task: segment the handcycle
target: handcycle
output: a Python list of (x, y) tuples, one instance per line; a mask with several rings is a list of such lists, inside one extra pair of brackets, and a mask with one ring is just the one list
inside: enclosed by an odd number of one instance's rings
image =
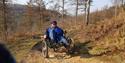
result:
[(73, 42), (71, 41), (73, 41), (70, 37), (65, 35), (64, 37), (67, 41), (69, 45), (67, 46), (66, 47), (65, 46), (65, 44), (61, 42), (55, 42), (49, 39), (49, 38), (42, 40), (42, 49), (41, 47), (42, 56), (46, 58), (49, 58), (49, 54), (47, 53), (49, 53), (49, 49), (53, 49), (54, 51), (55, 52), (60, 49), (62, 48), (60, 47), (65, 47), (66, 48), (64, 49), (69, 50), (65, 53), (69, 53), (71, 48), (72, 48), (73, 44)]

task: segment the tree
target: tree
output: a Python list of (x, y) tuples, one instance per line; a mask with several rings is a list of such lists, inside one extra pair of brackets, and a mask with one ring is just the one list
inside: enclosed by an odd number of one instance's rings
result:
[(40, 21), (44, 21), (43, 11), (45, 10), (45, 5), (43, 0), (34, 0), (34, 2), (36, 5), (37, 6), (40, 18)]
[(118, 13), (118, 9), (120, 6), (124, 6), (124, 4), (125, 0), (112, 0), (113, 3), (115, 7), (115, 19)]
[[(85, 16), (86, 15), (85, 21), (88, 26), (89, 21), (90, 9), (91, 4), (92, 0), (73, 0), (77, 3), (75, 3), (76, 7), (76, 11), (75, 16), (76, 14), (76, 20), (74, 21), (77, 21), (78, 13), (78, 12), (80, 9), (84, 9), (85, 14), (84, 12)], [(83, 8), (80, 8), (81, 7)]]
[(77, 0), (76, 1), (76, 21), (77, 23), (78, 11), (79, 1)]
[(39, 15), (37, 15), (39, 19), (38, 18), (39, 24), (38, 22), (39, 30), (41, 30), (42, 26), (41, 28), (43, 21), (44, 23), (44, 12), (46, 9), (46, 8), (45, 4), (43, 0), (31, 0), (31, 2), (36, 9), (35, 12), (37, 14)]
[(115, 19), (117, 15), (117, 10), (119, 2), (118, 0), (114, 0), (112, 1), (115, 7)]
[[(66, 2), (65, 0), (59, 0), (54, 2), (57, 4), (53, 5), (54, 6), (54, 10), (58, 12), (60, 12), (59, 8), (60, 9), (62, 9), (61, 14), (62, 12), (62, 20), (64, 21), (65, 10), (65, 6)], [(61, 3), (61, 4), (60, 5), (60, 3)], [(57, 9), (59, 10), (56, 10)]]
[(125, 0), (112, 0), (113, 4), (119, 6), (124, 5), (125, 1)]
[(69, 0), (54, 0), (56, 1), (52, 0), (48, 0), (50, 1), (49, 5), (50, 9), (51, 9), (56, 12), (60, 13), (60, 15), (58, 15), (58, 19), (61, 18), (62, 20), (63, 22), (65, 17), (66, 17), (66, 13), (67, 11), (65, 6), (66, 6)]
[(125, 1), (125, 0), (119, 0), (121, 1), (122, 11), (124, 9)]
[[(86, 17), (87, 13), (86, 11), (88, 10), (86, 10), (87, 8), (87, 4), (86, 0), (84, 0), (84, 12), (86, 13), (84, 13)], [(84, 20), (87, 22), (87, 19)]]
[(64, 22), (64, 10), (65, 0), (62, 0), (62, 18)]
[(1, 1), (2, 3), (2, 10), (3, 14), (2, 12), (3, 16), (3, 25), (4, 23), (3, 29), (3, 33), (4, 35), (3, 40), (7, 41), (7, 34), (8, 36), (7, 27), (7, 5), (6, 4), (7, 0), (3, 0)]
[[(64, 12), (65, 11), (61, 11), (61, 9), (64, 9), (64, 1), (60, 0), (53, 1), (53, 0), (47, 3), (53, 4), (50, 6), (52, 8), (49, 8), (58, 13), (62, 13), (62, 15), (55, 15), (55, 13), (49, 13), (52, 14), (51, 16), (57, 19), (58, 21), (60, 16), (63, 20), (64, 18), (64, 14), (63, 16)], [(62, 4), (62, 2), (63, 2), (63, 3)], [(61, 3), (61, 4), (60, 5), (60, 3)], [(57, 18), (57, 16), (58, 16), (58, 17)]]
[(79, 6), (80, 0), (73, 0), (71, 5), (75, 5), (75, 22), (77, 22), (78, 14), (79, 8), (80, 4)]
[(87, 6), (86, 11), (86, 25), (88, 25), (90, 20), (90, 17), (89, 19), (90, 16), (89, 17), (90, 14), (90, 7), (92, 0), (86, 0), (86, 8)]
[(124, 4), (124, 0), (121, 0), (122, 7)]
[[(1, 27), (1, 38), (2, 38), (2, 40), (7, 41), (8, 40), (8, 36), (11, 36), (11, 35), (8, 35), (14, 32), (16, 27), (14, 24), (17, 21), (14, 21), (14, 15), (13, 15), (14, 11), (10, 11), (13, 10), (14, 7), (13, 7), (13, 4), (12, 4), (13, 3), (12, 0), (0, 0), (0, 13), (1, 13), (1, 15), (0, 18), (2, 19), (0, 20), (1, 21), (1, 24), (0, 25), (1, 25), (0, 27)], [(2, 17), (2, 18), (1, 17)]]
[(33, 7), (34, 7), (32, 1), (33, 0), (29, 0), (31, 1), (27, 2), (27, 7), (26, 16), (28, 20), (27, 21), (28, 31), (29, 29), (32, 33), (33, 29), (33, 23), (34, 25), (33, 17), (34, 13), (33, 15), (34, 11), (33, 13), (34, 10)]

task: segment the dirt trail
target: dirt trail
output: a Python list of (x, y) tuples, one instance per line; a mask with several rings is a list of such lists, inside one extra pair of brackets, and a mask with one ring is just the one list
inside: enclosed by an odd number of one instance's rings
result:
[[(124, 59), (121, 59), (121, 56), (117, 55), (111, 56), (113, 55), (107, 55), (99, 56), (95, 56), (85, 53), (80, 54), (80, 53), (73, 54), (69, 55), (69, 56), (63, 53), (57, 53), (53, 52), (55, 53), (50, 52), (52, 53), (48, 55), (52, 57), (48, 58), (43, 58), (41, 52), (39, 51), (38, 50), (39, 47), (35, 47), (35, 49), (34, 47), (32, 51), (32, 48), (30, 52), (29, 50), (29, 53), (25, 55), (25, 57), (20, 61), (17, 63), (125, 63)], [(84, 48), (82, 45), (82, 48), (80, 50), (84, 51), (88, 51), (85, 47), (85, 42), (84, 44)], [(76, 51), (79, 51), (77, 48), (79, 48), (78, 46), (76, 49)]]
[[(29, 53), (20, 63), (107, 63), (109, 62), (105, 62), (97, 59), (97, 57), (92, 57), (86, 54), (82, 55), (75, 56), (71, 57), (67, 56), (64, 57), (62, 53), (58, 54), (58, 53), (53, 57), (47, 58), (43, 58), (40, 52), (36, 51), (33, 51)], [(110, 61), (110, 63), (111, 63), (111, 62)]]

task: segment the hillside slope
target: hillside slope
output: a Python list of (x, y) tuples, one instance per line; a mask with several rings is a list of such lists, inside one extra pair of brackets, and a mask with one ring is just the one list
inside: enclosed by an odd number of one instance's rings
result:
[[(56, 53), (58, 54), (54, 56), (56, 57), (53, 57), (46, 59), (42, 57), (40, 52), (38, 51), (33, 51), (31, 50), (32, 48), (38, 41), (31, 38), (27, 38), (25, 37), (22, 39), (20, 38), (16, 41), (12, 43), (9, 43), (8, 49), (9, 48), (12, 52), (12, 53), (15, 57), (16, 58), (18, 63), (125, 63), (125, 28), (125, 12), (121, 12), (115, 19), (115, 17), (109, 18), (111, 19), (106, 19), (102, 21), (97, 22), (94, 24), (89, 24), (89, 25), (84, 27), (81, 25), (84, 25), (80, 22), (76, 24), (72, 22), (67, 22), (63, 23), (61, 22), (58, 24), (65, 29), (66, 29), (69, 35), (74, 39), (74, 43), (75, 45), (73, 49), (76, 53), (69, 55), (72, 57), (66, 58), (62, 55), (64, 54)], [(65, 27), (64, 25), (65, 23)], [(67, 56), (66, 54), (65, 56)], [(85, 44), (86, 43), (88, 44)]]
[[(86, 36), (88, 36), (88, 39), (94, 43), (93, 47), (93, 51), (94, 49), (95, 51), (92, 52), (95, 54), (97, 53), (97, 54), (109, 52), (110, 50), (110, 52), (114, 52), (119, 50), (120, 51), (125, 51), (125, 45), (124, 47), (125, 43), (125, 13), (122, 13), (118, 15), (116, 19), (113, 18), (109, 20), (103, 21), (99, 23), (97, 23), (94, 25), (91, 26), (93, 27), (89, 26), (92, 27), (88, 29), (90, 30), (88, 31)], [(96, 50), (98, 50), (99, 49), (100, 51), (97, 52)], [(102, 49), (102, 52), (101, 50)]]

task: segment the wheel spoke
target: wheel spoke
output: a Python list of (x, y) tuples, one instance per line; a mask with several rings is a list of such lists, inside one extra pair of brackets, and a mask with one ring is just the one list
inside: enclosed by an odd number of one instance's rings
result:
[(43, 42), (42, 49), (42, 53), (43, 57), (47, 58), (48, 56), (48, 47), (46, 43), (47, 42)]

